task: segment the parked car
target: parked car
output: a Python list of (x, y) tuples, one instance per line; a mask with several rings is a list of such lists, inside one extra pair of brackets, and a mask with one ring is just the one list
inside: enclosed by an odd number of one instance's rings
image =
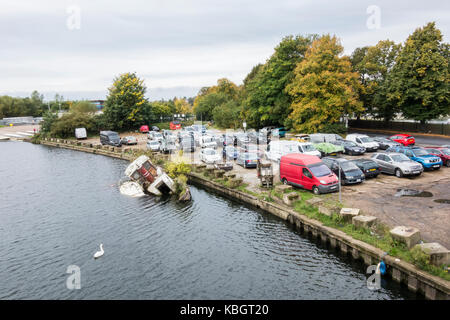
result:
[(235, 135), (235, 142), (236, 146), (240, 146), (245, 145), (250, 143), (250, 137), (245, 133), (239, 133)]
[(256, 168), (257, 164), (257, 162), (259, 159), (258, 154), (253, 152), (247, 152), (243, 153), (239, 153), (238, 158), (237, 156), (236, 162), (237, 164), (242, 166), (245, 168)]
[(230, 145), (228, 146), (223, 147), (222, 154), (223, 158), (227, 160), (236, 160), (239, 154), (238, 150), (234, 146)]
[(280, 141), (282, 140), (277, 140), (275, 141), (271, 141), (269, 144), (265, 153), (265, 157), (270, 160), (275, 161), (280, 161), (281, 157), (287, 154), (294, 153), (300, 153), (298, 146), (298, 142), (289, 140)]
[(362, 183), (365, 179), (365, 175), (361, 170), (356, 164), (350, 161), (343, 158), (334, 158), (326, 157), (321, 160), (333, 171), (335, 175), (339, 177), (339, 172), (340, 170), (341, 183), (342, 185)]
[(425, 149), (432, 155), (440, 157), (442, 161), (444, 166), (450, 167), (450, 148), (446, 147), (426, 147)]
[(322, 155), (321, 152), (316, 149), (312, 143), (304, 142), (297, 142), (298, 146), (299, 152), (304, 154), (316, 156), (320, 158), (321, 158)]
[(309, 139), (309, 142), (316, 144), (316, 143), (320, 143), (325, 142), (330, 143), (337, 140), (345, 140), (340, 135), (332, 133), (318, 133), (314, 134), (310, 134), (308, 135), (304, 134), (303, 136), (304, 140)]
[(159, 132), (155, 131), (149, 131), (151, 132), (147, 133), (147, 139), (151, 140), (155, 140), (160, 141), (164, 139), (163, 135)]
[(201, 161), (202, 161), (208, 164), (213, 164), (221, 161), (221, 157), (220, 156), (215, 149), (209, 148), (204, 148), (206, 149), (202, 149), (199, 156)]
[(159, 127), (155, 126), (153, 126), (151, 127), (152, 131), (160, 131)]
[(194, 131), (201, 133), (205, 133), (206, 131), (206, 127), (203, 125), (195, 125), (195, 124), (190, 127), (192, 127)]
[(170, 130), (176, 130), (181, 129), (181, 123), (178, 121), (174, 121), (170, 122), (169, 126)]
[(280, 179), (285, 184), (290, 184), (297, 187), (313, 191), (315, 194), (328, 193), (337, 191), (339, 187), (338, 185), (339, 181), (335, 174), (316, 156), (303, 154), (288, 154), (282, 156), (280, 160)]
[(380, 145), (371, 138), (366, 135), (358, 134), (350, 134), (346, 136), (346, 140), (352, 141), (353, 142), (357, 144), (357, 145), (365, 148), (367, 152), (376, 151), (378, 150), (379, 146)]
[(127, 136), (123, 138), (122, 137), (121, 143), (125, 145), (137, 145), (138, 141), (137, 140), (134, 136)]
[(347, 140), (338, 140), (331, 142), (331, 143), (335, 145), (340, 146), (344, 149), (344, 154), (353, 155), (360, 155), (364, 154), (366, 150), (365, 147), (360, 146), (355, 143), (355, 142)]
[(417, 162), (421, 164), (424, 170), (437, 170), (441, 168), (442, 162), (441, 158), (430, 154), (429, 152), (422, 148), (418, 147), (410, 147), (399, 146), (395, 147), (391, 147), (385, 151), (390, 152), (402, 153), (412, 160)]
[(147, 145), (146, 145), (148, 150), (150, 150), (154, 152), (156, 152), (160, 150), (160, 142), (156, 140), (149, 140), (148, 142), (147, 140)]
[(282, 127), (274, 129), (271, 132), (271, 136), (273, 137), (284, 138), (286, 134), (287, 131), (286, 128)]
[(120, 147), (122, 145), (120, 137), (118, 133), (113, 131), (100, 131), (100, 141), (102, 145), (109, 145), (116, 146)]
[(76, 128), (75, 131), (75, 135), (76, 139), (87, 139), (87, 133), (86, 128)]
[(150, 130), (148, 125), (142, 125), (139, 130), (141, 133), (148, 133)]
[(180, 140), (179, 145), (179, 149), (182, 150), (184, 151), (182, 152), (195, 152), (195, 141), (193, 136), (189, 135), (188, 137), (184, 137)]
[(344, 152), (344, 148), (340, 146), (332, 144), (332, 143), (323, 142), (321, 143), (313, 144), (316, 149), (320, 152), (322, 157), (327, 156), (336, 156)]
[(200, 143), (200, 147), (203, 148), (211, 148), (215, 149), (217, 148), (217, 144), (213, 137), (205, 135), (206, 136), (201, 136), (199, 141)]
[(362, 158), (358, 159), (350, 160), (350, 161), (356, 164), (361, 170), (364, 174), (366, 179), (367, 178), (373, 178), (377, 177), (380, 173), (381, 169), (378, 163), (373, 160), (365, 158)]
[(384, 137), (373, 137), (373, 140), (379, 144), (379, 149), (384, 150), (388, 149), (390, 147), (401, 145), (397, 142)]
[(224, 147), (227, 146), (233, 146), (234, 144), (234, 136), (227, 134), (223, 134), (223, 143), (222, 143)]
[(411, 146), (415, 145), (415, 138), (412, 136), (408, 134), (398, 134), (391, 136), (389, 139), (393, 141), (397, 142), (405, 146)]
[(176, 149), (175, 139), (168, 137), (166, 138), (161, 140), (160, 143), (160, 152), (163, 153), (171, 153), (175, 151)]
[(416, 176), (420, 175), (423, 171), (423, 167), (415, 161), (412, 160), (402, 153), (376, 153), (372, 155), (371, 159), (378, 163), (380, 167), (382, 173), (390, 174), (394, 174), (398, 177), (409, 176)]

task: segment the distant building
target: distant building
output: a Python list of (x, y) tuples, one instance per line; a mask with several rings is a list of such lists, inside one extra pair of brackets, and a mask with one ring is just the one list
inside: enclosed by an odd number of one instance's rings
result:
[(102, 110), (104, 106), (105, 102), (105, 100), (89, 100), (89, 102), (93, 103), (97, 108), (97, 110)]

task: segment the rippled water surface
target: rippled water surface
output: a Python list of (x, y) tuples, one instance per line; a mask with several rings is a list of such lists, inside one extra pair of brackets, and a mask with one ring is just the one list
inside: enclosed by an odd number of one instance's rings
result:
[[(352, 261), (304, 237), (281, 220), (198, 188), (192, 187), (193, 202), (182, 205), (168, 198), (160, 199), (152, 197), (130, 198), (120, 194), (117, 183), (122, 178), (127, 162), (91, 154), (18, 142), (1, 142), (0, 147), (0, 299), (254, 299), (403, 299), (417, 297), (391, 281), (383, 283), (382, 290), (375, 292), (367, 289), (363, 265)], [(81, 290), (68, 290), (66, 286), (68, 265), (78, 265), (81, 270)], [(104, 244), (105, 256), (95, 261), (93, 255), (100, 243)]]

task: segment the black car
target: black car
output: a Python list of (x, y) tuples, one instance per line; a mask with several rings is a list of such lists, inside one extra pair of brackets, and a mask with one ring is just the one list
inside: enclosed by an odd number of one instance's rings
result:
[(344, 154), (353, 155), (361, 155), (365, 153), (366, 149), (363, 147), (359, 146), (355, 143), (351, 141), (345, 140), (336, 140), (336, 141), (329, 142), (332, 143), (332, 144), (340, 146), (344, 148)]
[(111, 131), (100, 131), (100, 141), (102, 145), (108, 145), (120, 147), (122, 144), (122, 142), (117, 132)]
[(236, 160), (236, 163), (244, 167), (245, 168), (256, 168), (258, 159), (259, 159), (258, 154), (254, 153), (247, 152), (243, 153), (239, 153), (239, 154)]
[(399, 143), (384, 137), (373, 137), (372, 139), (379, 144), (379, 149), (386, 150), (391, 147), (392, 147), (400, 145)]
[(340, 169), (341, 184), (343, 185), (361, 183), (365, 180), (365, 175), (358, 166), (354, 163), (350, 161), (343, 158), (334, 158), (326, 157), (321, 159), (339, 178), (339, 167)]
[(364, 174), (366, 178), (373, 178), (377, 177), (380, 173), (381, 169), (377, 162), (374, 161), (369, 159), (362, 158), (362, 159), (349, 160), (352, 162), (356, 164), (361, 170)]

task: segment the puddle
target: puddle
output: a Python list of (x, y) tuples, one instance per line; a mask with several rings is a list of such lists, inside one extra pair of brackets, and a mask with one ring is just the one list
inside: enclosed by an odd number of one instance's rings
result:
[(406, 196), (413, 197), (432, 197), (433, 195), (431, 192), (415, 190), (413, 189), (397, 189), (397, 193), (393, 196), (398, 197)]
[(434, 202), (448, 204), (450, 204), (450, 199), (438, 199), (434, 200)]

